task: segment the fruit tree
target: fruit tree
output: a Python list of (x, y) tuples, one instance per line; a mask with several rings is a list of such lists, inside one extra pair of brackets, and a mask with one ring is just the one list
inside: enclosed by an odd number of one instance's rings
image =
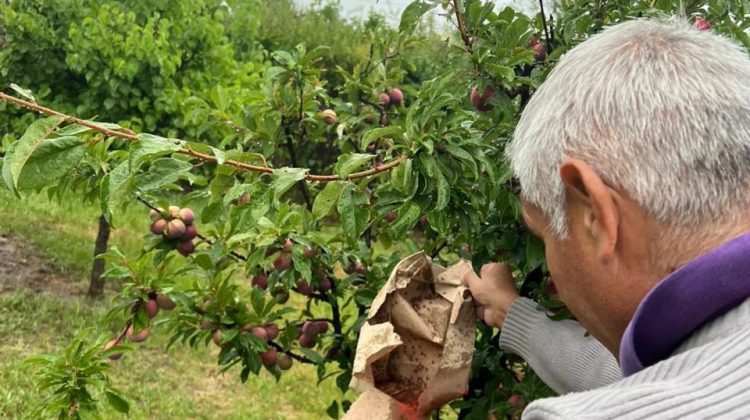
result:
[[(118, 216), (126, 206), (143, 212), (143, 251), (133, 256), (113, 247), (98, 257), (106, 263), (105, 277), (121, 282), (108, 319), (123, 321), (117, 334), (83, 335), (68, 346), (64, 354), (35, 357), (45, 395), (41, 408), (61, 417), (77, 417), (96, 410), (101, 400), (126, 413), (129, 408), (106, 374), (111, 363), (122, 357), (138, 358), (138, 344), (153, 334), (169, 334), (173, 346), (216, 346), (221, 369), (246, 380), (252, 375), (279, 375), (301, 363), (316, 365), (320, 380), (333, 380), (343, 391), (348, 387), (358, 334), (371, 301), (397, 261), (420, 249), (445, 265), (466, 257), (477, 266), (489, 261), (504, 261), (513, 266), (521, 293), (542, 303), (559, 319), (570, 315), (545, 289), (543, 246), (520, 227), (518, 189), (503, 158), (504, 148), (525, 105), (563, 53), (604, 26), (639, 17), (681, 14), (700, 30), (715, 30), (750, 48), (750, 3), (715, 0), (690, 2), (680, 11), (672, 1), (561, 1), (557, 8), (530, 16), (480, 0), (416, 0), (404, 9), (397, 32), (381, 25), (361, 28), (370, 50), (350, 66), (324, 66), (333, 51), (323, 45), (272, 51), (249, 85), (219, 84), (164, 108), (138, 126), (85, 119), (98, 114), (116, 119), (130, 104), (121, 84), (137, 81), (112, 74), (117, 100), (100, 102), (106, 114), (90, 108), (57, 110), (36, 101), (31, 91), (15, 86), (18, 95), (0, 94), (8, 112), (15, 105), (42, 116), (28, 123), (22, 136), (6, 135), (2, 175), (7, 187), (18, 194), (36, 190), (94, 192), (108, 225), (118, 228)], [(480, 323), (469, 393), (450, 407), (462, 418), (517, 416), (525, 403), (552, 393), (520, 359), (497, 348), (497, 332)], [(437, 77), (414, 81), (414, 62), (404, 52), (424, 42), (439, 42), (443, 51)], [(173, 107), (186, 107), (204, 126), (153, 135)], [(435, 8), (451, 23), (449, 34), (438, 40), (427, 38), (417, 29), (425, 14)], [(143, 25), (142, 37), (154, 35), (154, 48), (170, 49), (162, 42), (169, 28), (165, 23), (149, 25), (134, 19), (122, 24)], [(145, 89), (161, 89), (172, 73), (157, 66), (148, 84), (128, 90), (133, 96)], [(82, 40), (94, 37), (92, 21), (71, 27)], [(226, 1), (204, 1), (214, 13), (232, 14)], [(351, 401), (332, 401), (328, 414), (340, 417)], [(109, 57), (129, 71), (127, 54)], [(164, 103), (144, 101), (145, 109)], [(178, 57), (167, 67), (184, 65)]]

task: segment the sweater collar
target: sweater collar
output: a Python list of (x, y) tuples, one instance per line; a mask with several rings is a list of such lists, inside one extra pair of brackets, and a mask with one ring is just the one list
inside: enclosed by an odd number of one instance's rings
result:
[(750, 233), (738, 237), (689, 262), (659, 282), (640, 303), (623, 336), (620, 347), (620, 365), (624, 377), (628, 376), (669, 357), (685, 339), (709, 322), (737, 306), (750, 296)]

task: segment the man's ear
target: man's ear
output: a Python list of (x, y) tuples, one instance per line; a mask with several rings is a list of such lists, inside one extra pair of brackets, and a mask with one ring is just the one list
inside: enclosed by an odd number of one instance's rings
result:
[(566, 190), (567, 210), (572, 217), (578, 217), (582, 219), (571, 223), (582, 223), (584, 228), (594, 241), (601, 257), (605, 259), (611, 258), (614, 254), (617, 243), (620, 218), (620, 211), (614, 196), (614, 191), (604, 183), (602, 179), (590, 165), (580, 159), (568, 158), (560, 166), (559, 173)]

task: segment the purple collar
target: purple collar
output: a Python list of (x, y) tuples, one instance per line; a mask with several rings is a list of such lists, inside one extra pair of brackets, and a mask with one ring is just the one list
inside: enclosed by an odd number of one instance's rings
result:
[(624, 378), (669, 357), (678, 348), (681, 343), (702, 326), (737, 306), (750, 296), (750, 234), (744, 234), (693, 260), (681, 267), (659, 282), (646, 296), (641, 302), (626, 329), (620, 345), (620, 365)]

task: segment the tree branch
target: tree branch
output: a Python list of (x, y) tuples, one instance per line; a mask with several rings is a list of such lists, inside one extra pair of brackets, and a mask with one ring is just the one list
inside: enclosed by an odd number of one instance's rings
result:
[[(38, 112), (48, 115), (62, 116), (69, 122), (81, 125), (108, 136), (120, 138), (131, 141), (138, 141), (138, 135), (130, 130), (126, 129), (119, 131), (106, 128), (89, 121), (74, 117), (39, 105), (34, 103), (16, 98), (0, 92), (0, 102), (6, 101), (29, 109)], [(399, 165), (407, 158), (404, 154), (387, 163), (371, 169), (354, 173), (342, 178), (336, 175), (325, 175), (305, 174), (305, 180), (313, 182), (328, 182), (346, 180), (352, 180), (370, 176), (385, 172)], [(272, 168), (247, 164), (233, 160), (227, 160), (222, 164), (247, 171), (271, 174), (275, 171)], [(185, 148), (175, 151), (177, 153), (189, 156), (207, 162), (218, 164), (218, 159), (213, 156), (195, 151), (195, 150)]]

